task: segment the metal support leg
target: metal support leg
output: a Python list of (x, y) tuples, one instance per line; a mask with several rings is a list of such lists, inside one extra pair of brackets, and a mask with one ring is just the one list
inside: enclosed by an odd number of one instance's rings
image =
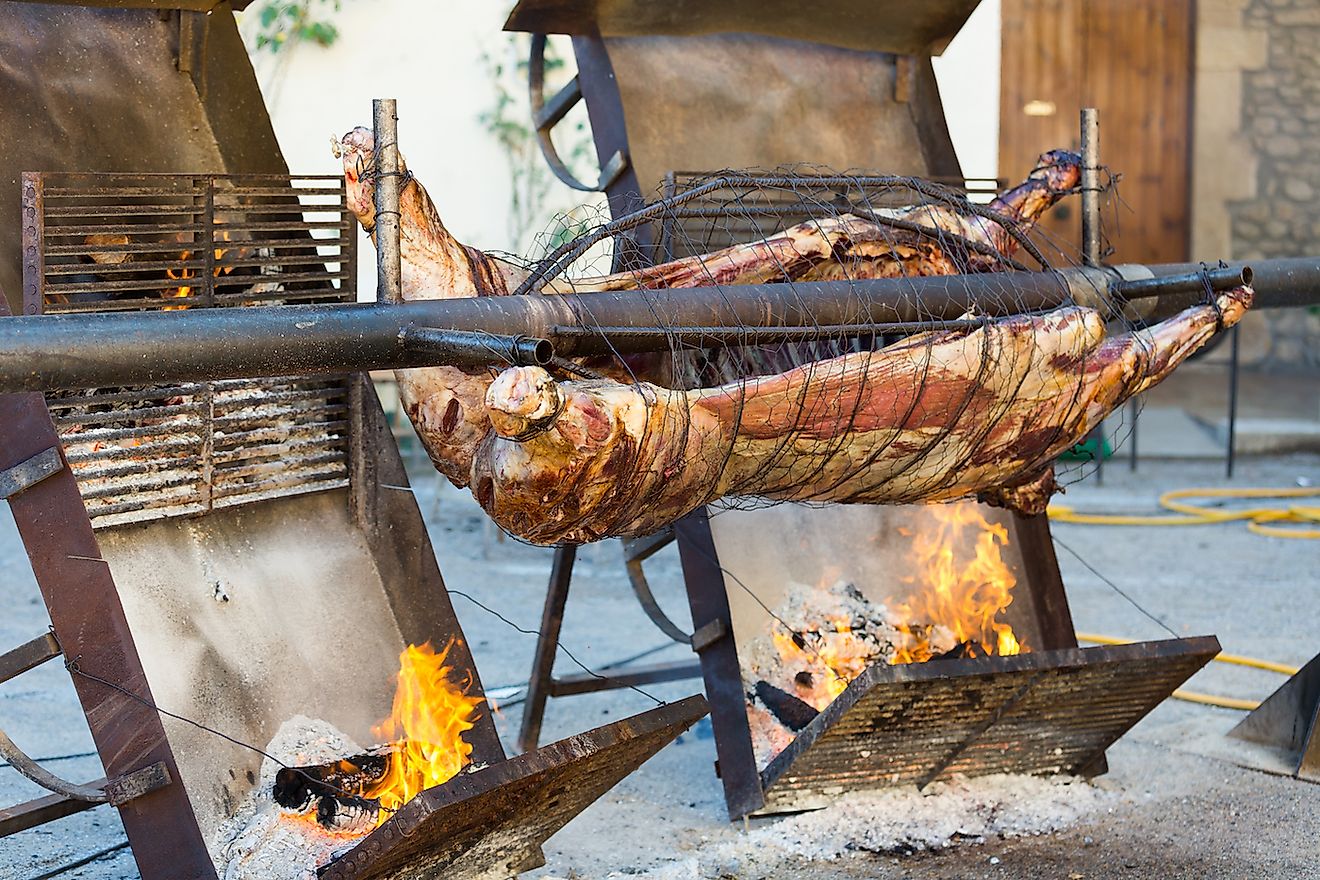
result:
[(1129, 402), (1128, 407), (1130, 418), (1129, 447), (1129, 468), (1131, 472), (1136, 472), (1138, 460), (1138, 433), (1139, 405), (1135, 398)]
[(1235, 440), (1238, 393), (1239, 359), (1239, 327), (1235, 325), (1232, 330), (1229, 387), (1227, 444), (1226, 457), (1226, 478), (1233, 478), (1235, 459)]
[(527, 693), (518, 744), (523, 753), (537, 749), (546, 702), (551, 690), (554, 664), (577, 548), (574, 544), (556, 548)]

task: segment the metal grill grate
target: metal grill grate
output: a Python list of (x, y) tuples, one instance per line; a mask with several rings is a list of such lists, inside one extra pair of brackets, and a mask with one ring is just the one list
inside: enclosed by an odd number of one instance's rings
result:
[[(25, 312), (29, 314), (194, 308), (355, 301), (356, 224), (347, 208), (342, 177), (24, 173), (23, 178)], [(282, 377), (137, 388), (102, 388), (52, 395), (47, 401), (90, 516), (97, 527), (188, 514), (270, 498), (348, 485), (348, 390), (343, 378)]]
[(355, 222), (346, 205), (343, 179), (335, 176), (203, 175), (142, 175), (26, 172), (22, 181), (25, 309), (29, 314), (92, 310), (170, 309), (198, 305), (249, 305), (268, 303), (351, 301), (355, 298)]
[[(766, 181), (763, 185), (715, 189), (668, 211), (661, 224), (660, 237), (661, 260), (679, 259), (762, 238), (820, 214), (820, 204), (833, 204), (842, 213), (852, 204), (872, 210), (912, 204), (917, 194), (911, 192), (906, 200), (896, 195), (893, 177), (774, 172), (755, 179)], [(972, 202), (985, 203), (993, 199), (1002, 183), (996, 180), (931, 178), (930, 181), (967, 195)], [(719, 176), (719, 172), (693, 172), (673, 171), (664, 176), (663, 197), (679, 196)]]
[(913, 784), (920, 786), (958, 774), (976, 776), (998, 773), (1080, 773), (1103, 756), (1103, 751), (1220, 651), (1214, 636), (1108, 647), (1049, 651), (1005, 657), (942, 661), (868, 669), (760, 773), (768, 812), (813, 808), (844, 791)]

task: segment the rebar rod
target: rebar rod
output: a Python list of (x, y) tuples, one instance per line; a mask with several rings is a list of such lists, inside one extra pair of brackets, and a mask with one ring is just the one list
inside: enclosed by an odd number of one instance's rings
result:
[(1101, 261), (1100, 222), (1099, 149), (1099, 135), (1098, 112), (1095, 108), (1084, 108), (1080, 111), (1082, 164), (1081, 171), (1081, 227), (1083, 264), (1089, 266), (1099, 266)]
[(376, 169), (374, 194), (376, 211), (374, 230), (377, 252), (378, 302), (402, 303), (400, 233), (400, 167), (397, 132), (397, 103), (395, 99), (374, 99), (373, 104), (373, 120)]

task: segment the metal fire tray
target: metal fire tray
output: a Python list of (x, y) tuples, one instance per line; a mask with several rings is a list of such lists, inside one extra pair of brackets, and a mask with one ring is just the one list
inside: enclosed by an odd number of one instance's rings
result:
[(1220, 651), (1218, 638), (1206, 636), (1103, 647), (1046, 651), (1011, 656), (873, 667), (862, 674), (760, 773), (767, 813), (818, 807), (841, 792), (914, 784), (920, 787), (956, 775), (1085, 773), (1107, 748)]
[(318, 871), (323, 880), (365, 880), (372, 877), (408, 880), (441, 876), (470, 878), (511, 877), (537, 856), (541, 843), (704, 715), (708, 709), (705, 697), (694, 696), (566, 739), (475, 772), (465, 773), (416, 797), (346, 855)]

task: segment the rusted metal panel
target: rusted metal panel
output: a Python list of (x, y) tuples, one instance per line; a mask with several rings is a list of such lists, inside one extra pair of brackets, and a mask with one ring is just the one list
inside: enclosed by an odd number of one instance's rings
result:
[[(10, 506), (64, 655), (83, 672), (117, 684), (123, 692), (77, 673), (72, 680), (108, 776), (118, 776), (163, 761), (174, 779), (178, 772), (159, 717), (148, 705), (153, 700), (114, 583), (88, 519), (72, 471), (65, 469), (10, 499)], [(141, 871), (145, 877), (214, 878), (215, 874), (199, 833), (190, 802), (182, 786), (171, 785), (125, 804), (119, 810)], [(0, 395), (0, 421), (5, 437), (0, 446), (0, 469), (8, 468), (59, 443), (42, 398), (36, 394)], [(0, 297), (0, 321), (9, 312)]]
[(546, 839), (706, 713), (706, 699), (696, 695), (569, 738), (496, 765), (464, 773), (417, 796), (349, 852), (318, 872), (322, 880), (367, 880), (373, 878), (412, 880), (442, 876), (449, 878), (485, 878), (517, 874)]
[(1078, 647), (1074, 627), (1053, 545), (1048, 517), (1043, 514), (1028, 517), (1015, 513), (1005, 517), (1003, 521), (1009, 532), (1009, 545), (1020, 549), (1021, 569), (1020, 579), (1029, 597), (1037, 630), (1034, 649), (1045, 650)]
[(630, 0), (520, 0), (505, 23), (505, 30), (569, 34), (689, 36), (714, 33), (743, 32), (813, 41), (849, 48), (902, 53), (937, 53), (957, 33), (980, 0), (836, 0), (827, 10), (791, 0), (741, 0), (713, 3), (703, 0), (671, 0), (663, 3)]
[(1091, 764), (1098, 755), (1219, 652), (1218, 640), (1210, 636), (1107, 647), (1061, 650), (967, 660), (953, 660), (871, 668), (854, 680), (846, 691), (810, 723), (759, 775), (766, 792), (766, 813), (821, 805), (840, 792), (913, 784), (921, 786), (956, 775), (974, 776), (998, 773), (1076, 773)]
[(1229, 732), (1229, 736), (1275, 749), (1285, 753), (1298, 778), (1320, 783), (1320, 655), (1317, 655), (1242, 720)]

